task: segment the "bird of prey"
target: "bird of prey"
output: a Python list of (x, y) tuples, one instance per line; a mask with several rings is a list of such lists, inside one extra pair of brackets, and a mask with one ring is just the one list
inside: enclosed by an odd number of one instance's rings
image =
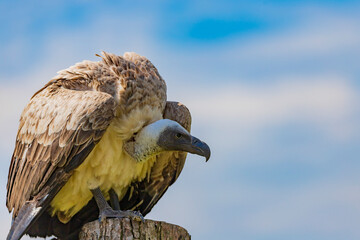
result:
[(187, 153), (193, 153), (209, 159), (210, 151), (208, 145), (190, 134), (191, 118), (189, 110), (181, 103), (167, 101), (165, 82), (151, 62), (146, 58), (135, 53), (126, 53), (120, 56), (103, 52), (99, 62), (84, 61), (62, 71), (42, 88), (34, 94), (22, 113), (8, 176), (6, 205), (13, 218), (8, 240), (20, 239), (24, 235), (44, 237), (53, 235), (61, 239), (77, 239), (82, 225), (97, 218), (104, 219), (108, 217), (130, 217), (142, 219), (159, 200), (171, 184), (175, 182), (183, 168)]

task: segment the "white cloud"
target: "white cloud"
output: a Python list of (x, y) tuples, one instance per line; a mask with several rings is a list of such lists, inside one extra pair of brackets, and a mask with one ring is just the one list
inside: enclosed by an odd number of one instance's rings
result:
[(307, 13), (304, 14), (302, 19), (296, 25), (298, 26), (281, 31), (276, 31), (254, 36), (254, 38), (236, 45), (235, 40), (232, 42), (235, 47), (226, 52), (227, 55), (235, 55), (237, 59), (248, 59), (261, 61), (265, 59), (274, 61), (291, 60), (297, 60), (303, 57), (323, 57), (328, 55), (351, 50), (352, 51), (359, 49), (360, 43), (360, 35), (359, 18), (352, 15), (345, 16), (344, 14), (340, 15), (333, 12), (325, 12), (318, 9), (306, 9)]
[(277, 126), (288, 123), (297, 123), (309, 125), (321, 130), (330, 137), (334, 139), (346, 139), (352, 136), (356, 132), (357, 128), (354, 121), (356, 117), (359, 97), (353, 86), (343, 79), (329, 75), (325, 76), (309, 76), (283, 77), (275, 84), (271, 84), (251, 86), (248, 84), (235, 84), (223, 86), (219, 84), (208, 85), (206, 89), (195, 86), (190, 89), (181, 89), (181, 86), (177, 86), (173, 94), (186, 92), (186, 95), (177, 94), (180, 99), (191, 109), (194, 123), (200, 125), (204, 125), (204, 129), (212, 129), (217, 136), (223, 132), (227, 134), (230, 132), (257, 133), (265, 127)]
[[(200, 236), (209, 238), (213, 234), (221, 232), (225, 235), (249, 236), (243, 239), (259, 239), (256, 237), (263, 236), (272, 239), (276, 236), (292, 236), (296, 239), (302, 239), (301, 234), (306, 233), (313, 239), (327, 239), (326, 237), (333, 239), (342, 239), (333, 236), (342, 236), (346, 239), (358, 239), (360, 232), (358, 227), (360, 208), (358, 203), (360, 199), (358, 180), (356, 176), (356, 171), (347, 171), (347, 175), (341, 174), (336, 175), (329, 174), (325, 177), (310, 182), (291, 185), (285, 184), (281, 187), (276, 185), (242, 183), (234, 181), (227, 181), (221, 180), (227, 173), (219, 170), (216, 175), (207, 173), (206, 166), (201, 169), (192, 170), (194, 162), (188, 162), (179, 182), (172, 186), (148, 217), (175, 223), (187, 228), (195, 238)], [(199, 171), (202, 178), (197, 177)]]
[(353, 239), (360, 237), (359, 229), (356, 224), (359, 220), (360, 209), (358, 205), (360, 198), (358, 185), (354, 184), (354, 180), (358, 180), (358, 178), (343, 176), (332, 177), (318, 182), (313, 182), (300, 188), (280, 192), (275, 190), (277, 198), (264, 200), (263, 204), (258, 206), (254, 211), (240, 222), (238, 222), (239, 226), (255, 233), (259, 233), (265, 235), (270, 235), (284, 233), (300, 233), (304, 231), (326, 235), (338, 234), (340, 235), (345, 233)]

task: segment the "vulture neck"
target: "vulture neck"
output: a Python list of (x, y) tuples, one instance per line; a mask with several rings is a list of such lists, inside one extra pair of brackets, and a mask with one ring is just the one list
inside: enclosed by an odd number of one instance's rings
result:
[(162, 132), (168, 127), (172, 124), (172, 121), (167, 119), (162, 119), (148, 125), (143, 128), (132, 138), (128, 141), (124, 143), (124, 148), (127, 153), (138, 162), (146, 161), (148, 159), (164, 151), (166, 151), (158, 145), (158, 141)]

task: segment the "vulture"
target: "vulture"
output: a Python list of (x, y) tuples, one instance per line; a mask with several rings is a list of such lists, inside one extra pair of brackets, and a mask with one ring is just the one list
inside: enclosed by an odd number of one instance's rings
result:
[(78, 239), (78, 235), (83, 224), (97, 219), (129, 217), (142, 220), (180, 175), (188, 152), (205, 157), (207, 161), (210, 157), (210, 149), (207, 144), (190, 134), (191, 118), (189, 110), (182, 103), (167, 101), (166, 84), (153, 64), (146, 58), (135, 53), (126, 53), (122, 56), (103, 52), (99, 62), (83, 61), (62, 71), (42, 88), (34, 94), (21, 114), (14, 150), (9, 168), (6, 204), (8, 209), (12, 214), (12, 224), (7, 239), (16, 240), (27, 234), (33, 237), (55, 236), (59, 239)]

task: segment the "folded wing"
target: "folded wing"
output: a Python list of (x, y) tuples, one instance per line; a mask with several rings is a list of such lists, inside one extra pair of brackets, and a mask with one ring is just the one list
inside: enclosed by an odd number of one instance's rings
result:
[(22, 206), (28, 201), (37, 201), (46, 198), (48, 203), (71, 175), (72, 170), (82, 162), (100, 139), (113, 118), (116, 105), (112, 96), (106, 93), (91, 91), (80, 91), (63, 88), (53, 83), (46, 86), (34, 95), (29, 103), (22, 113), (14, 151), (9, 171), (7, 187), (7, 206), (9, 211), (13, 211), (13, 219), (17, 216)]

